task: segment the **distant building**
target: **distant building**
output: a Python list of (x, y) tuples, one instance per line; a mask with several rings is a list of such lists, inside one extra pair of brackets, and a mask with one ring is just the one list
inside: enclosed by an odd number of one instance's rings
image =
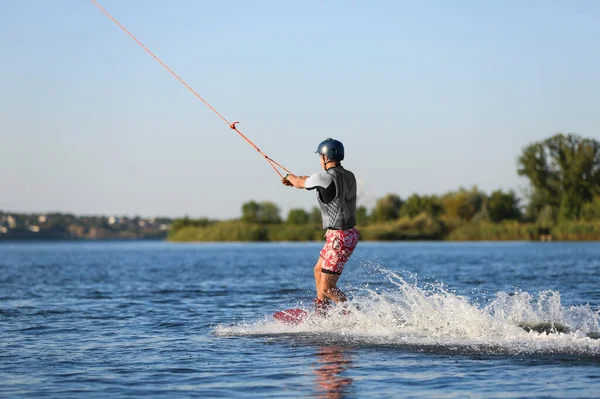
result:
[(77, 216), (69, 214), (53, 213), (49, 214), (37, 213), (25, 214), (0, 212), (0, 239), (5, 239), (14, 235), (15, 239), (25, 239), (30, 238), (43, 239), (52, 237), (63, 238), (106, 239), (126, 239), (139, 238), (137, 239), (164, 237), (170, 228), (170, 219), (154, 217), (143, 218), (138, 216), (131, 218), (124, 216)]

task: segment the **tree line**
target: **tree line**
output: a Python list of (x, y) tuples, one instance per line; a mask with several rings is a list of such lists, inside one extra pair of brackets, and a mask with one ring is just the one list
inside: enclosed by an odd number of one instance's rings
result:
[[(539, 229), (557, 229), (558, 237), (569, 238), (600, 239), (600, 141), (571, 134), (557, 134), (542, 141), (531, 143), (523, 149), (517, 160), (517, 173), (529, 181), (528, 193), (522, 199), (513, 191), (496, 190), (488, 194), (476, 187), (459, 189), (442, 195), (424, 195), (414, 194), (406, 198), (390, 193), (378, 199), (372, 209), (362, 206), (357, 207), (357, 224), (367, 239), (470, 239), (495, 239), (535, 239)], [(286, 217), (282, 219), (280, 208), (273, 202), (248, 201), (242, 205), (240, 223), (264, 228), (262, 238), (271, 240), (276, 233), (271, 234), (265, 226), (292, 231), (305, 231), (304, 238), (318, 237), (318, 233), (311, 233), (307, 226), (317, 230), (321, 223), (321, 213), (317, 207), (307, 210), (297, 208), (289, 210)], [(172, 238), (176, 238), (179, 230), (186, 227), (205, 228), (219, 222), (206, 219), (193, 220), (180, 219), (174, 222)]]
[[(488, 195), (475, 187), (471, 189), (462, 188), (457, 191), (448, 193), (442, 196), (413, 194), (404, 201), (398, 194), (388, 194), (377, 200), (374, 208), (370, 210), (364, 206), (358, 206), (357, 211), (357, 224), (362, 227), (371, 224), (388, 222), (404, 218), (413, 218), (423, 214), (435, 218), (443, 217), (467, 221), (476, 219), (497, 222), (505, 220), (521, 220), (523, 215), (519, 205), (520, 201), (513, 191), (505, 192), (498, 190)], [(249, 223), (270, 224), (278, 224), (283, 223), (292, 225), (321, 224), (321, 212), (317, 206), (308, 211), (300, 208), (290, 209), (285, 219), (281, 218), (280, 208), (273, 202), (262, 202), (250, 201), (242, 205), (241, 221)]]

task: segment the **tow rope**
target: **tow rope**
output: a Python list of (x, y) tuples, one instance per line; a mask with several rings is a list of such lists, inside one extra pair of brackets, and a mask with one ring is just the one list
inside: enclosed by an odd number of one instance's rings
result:
[(210, 109), (226, 123), (231, 129), (235, 131), (262, 156), (263, 156), (279, 176), (283, 179), (284, 177), (277, 167), (282, 169), (288, 173), (292, 173), (290, 171), (269, 157), (262, 151), (235, 126), (239, 123), (238, 121), (230, 122), (214, 108), (190, 86), (153, 53), (121, 24), (111, 15), (94, 0), (91, 1), (107, 16), (126, 33), (147, 52), (166, 69)]

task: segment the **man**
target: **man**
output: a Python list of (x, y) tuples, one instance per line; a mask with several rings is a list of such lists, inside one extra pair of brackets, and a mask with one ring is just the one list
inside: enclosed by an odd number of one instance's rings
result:
[(284, 185), (291, 186), (301, 189), (316, 190), (317, 200), (320, 205), (323, 223), (323, 228), (327, 230), (325, 235), (326, 241), (314, 270), (317, 295), (315, 306), (317, 313), (323, 315), (330, 302), (340, 303), (348, 300), (345, 295), (337, 286), (337, 282), (348, 259), (357, 245), (359, 234), (356, 228), (356, 205), (357, 189), (356, 180), (353, 173), (341, 167), (341, 162), (344, 158), (344, 146), (340, 141), (329, 138), (319, 144), (317, 152), (320, 156), (320, 163), (324, 171), (310, 176), (296, 176), (292, 174), (286, 175), (282, 181)]

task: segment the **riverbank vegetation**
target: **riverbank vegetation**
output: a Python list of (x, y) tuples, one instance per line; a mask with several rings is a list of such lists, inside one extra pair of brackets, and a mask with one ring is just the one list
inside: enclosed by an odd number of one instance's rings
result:
[[(600, 141), (573, 135), (557, 134), (545, 140), (530, 144), (522, 150), (517, 163), (517, 174), (528, 179), (530, 184), (528, 194), (521, 198), (513, 191), (497, 190), (487, 194), (476, 187), (459, 189), (442, 195), (412, 195), (404, 199), (396, 194), (388, 194), (377, 200), (372, 210), (362, 206), (357, 209), (357, 222), (362, 240), (538, 240), (551, 238), (555, 240), (600, 240)], [(183, 218), (175, 221), (169, 234), (169, 239), (175, 241), (305, 241), (322, 240), (323, 234), (319, 209), (291, 209), (284, 219), (277, 205), (270, 202), (249, 201), (242, 206), (240, 219), (221, 221)]]

